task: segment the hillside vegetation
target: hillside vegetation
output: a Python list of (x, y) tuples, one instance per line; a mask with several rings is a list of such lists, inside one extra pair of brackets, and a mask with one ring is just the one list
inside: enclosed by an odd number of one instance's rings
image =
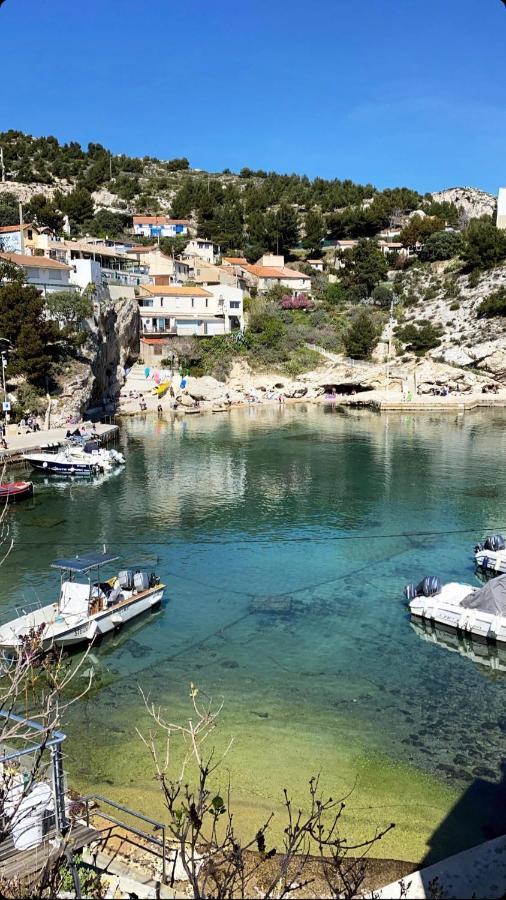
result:
[[(98, 143), (89, 143), (86, 150), (77, 142), (62, 144), (53, 136), (36, 138), (11, 129), (0, 134), (0, 145), (3, 149), (7, 181), (0, 196), (0, 226), (17, 222), (17, 186), (29, 185), (31, 198), (26, 215), (59, 230), (62, 225), (62, 214), (68, 214), (75, 234), (90, 232), (97, 235), (120, 236), (131, 223), (131, 214), (164, 212), (177, 218), (191, 217), (201, 233), (219, 244), (224, 252), (241, 251), (250, 259), (257, 259), (263, 252), (271, 250), (287, 254), (297, 245), (311, 253), (319, 252), (324, 238), (371, 237), (398, 216), (418, 209), (449, 224), (456, 224), (459, 218), (459, 207), (444, 200), (435, 202), (430, 194), (422, 195), (404, 186), (378, 191), (372, 184), (360, 185), (348, 180), (314, 178), (293, 174), (280, 174), (243, 168), (237, 175), (226, 170), (220, 173), (208, 173), (191, 169), (187, 158), (176, 158), (164, 161), (147, 156), (141, 158), (114, 154)], [(9, 194), (9, 181), (13, 187)]]
[[(254, 261), (267, 251), (280, 252), (311, 276), (311, 298), (290, 299), (285, 289), (274, 289), (265, 297), (246, 297), (248, 325), (243, 335), (193, 341), (184, 363), (195, 373), (226, 376), (238, 357), (255, 367), (276, 368), (295, 376), (319, 363), (318, 349), (362, 359), (369, 358), (381, 340), (385, 341), (389, 309), (393, 308), (396, 321), (394, 350), (402, 361), (429, 355), (459, 365), (480, 367), (501, 377), (506, 365), (504, 278), (506, 255), (506, 235), (493, 225), (494, 198), (471, 188), (453, 188), (433, 196), (401, 186), (379, 191), (373, 185), (245, 169), (238, 172), (208, 173), (192, 169), (187, 158), (164, 160), (116, 155), (96, 142), (84, 149), (76, 142), (61, 145), (55, 137), (35, 138), (12, 130), (0, 134), (7, 177), (0, 191), (0, 225), (18, 222), (18, 196), (25, 190), (25, 217), (61, 232), (64, 215), (68, 215), (74, 236), (84, 233), (113, 237), (128, 234), (133, 214), (163, 212), (178, 218), (190, 218), (200, 233), (220, 245), (222, 253), (241, 254)], [(411, 255), (392, 253), (387, 258), (376, 244), (379, 231), (387, 227), (399, 233), (398, 241)], [(339, 253), (325, 243), (326, 239), (358, 238), (357, 246)], [(304, 261), (315, 256), (323, 258), (324, 272), (316, 272)], [(488, 345), (475, 355), (476, 339)]]

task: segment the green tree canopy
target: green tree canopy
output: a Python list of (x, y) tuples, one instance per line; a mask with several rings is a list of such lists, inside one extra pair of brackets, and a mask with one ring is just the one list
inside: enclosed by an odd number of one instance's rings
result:
[(506, 232), (496, 228), (493, 222), (488, 218), (471, 220), (464, 233), (464, 247), (462, 256), (469, 269), (486, 269), (503, 262), (506, 257)]
[(344, 255), (344, 279), (346, 283), (362, 288), (366, 296), (369, 296), (376, 285), (385, 279), (388, 269), (388, 263), (385, 256), (379, 249), (374, 241), (362, 238), (355, 247)]
[(318, 210), (311, 210), (307, 213), (304, 225), (305, 229), (305, 235), (302, 242), (303, 247), (311, 253), (321, 256), (322, 243), (326, 235), (326, 224), (324, 218)]
[(417, 243), (424, 243), (427, 238), (432, 234), (441, 230), (444, 226), (444, 222), (437, 217), (414, 215), (404, 227), (401, 231), (399, 241), (406, 247), (411, 248), (415, 247)]
[(376, 305), (384, 309), (388, 309), (390, 308), (393, 296), (393, 290), (391, 285), (382, 283), (377, 285), (372, 292), (371, 297), (375, 304)]
[(365, 359), (369, 358), (378, 341), (380, 331), (373, 318), (368, 312), (364, 310), (357, 315), (344, 338), (345, 349), (349, 357), (356, 359)]
[(0, 226), (7, 226), (19, 224), (19, 206), (17, 198), (12, 192), (5, 192), (0, 195)]
[(189, 238), (182, 236), (178, 236), (174, 237), (168, 237), (160, 238), (160, 250), (168, 256), (178, 257), (183, 253), (186, 248)]
[(428, 237), (421, 252), (421, 259), (425, 261), (437, 261), (450, 259), (460, 254), (463, 247), (463, 243), (461, 235), (456, 232), (452, 232), (438, 231)]
[(13, 351), (9, 359), (8, 374), (25, 376), (30, 383), (44, 386), (46, 379), (51, 377), (52, 365), (57, 353), (58, 330), (45, 314), (45, 302), (39, 291), (33, 286), (24, 284), (22, 280), (13, 280), (0, 286), (0, 334), (9, 340)]
[(63, 216), (54, 203), (43, 194), (34, 194), (25, 209), (24, 218), (29, 222), (35, 222), (40, 226), (45, 226), (51, 229), (55, 232), (59, 232), (62, 228), (63, 224)]
[(68, 215), (71, 222), (75, 225), (82, 225), (85, 221), (93, 218), (94, 212), (94, 206), (90, 191), (83, 187), (79, 186), (66, 195), (59, 194), (55, 196), (55, 200), (64, 213)]

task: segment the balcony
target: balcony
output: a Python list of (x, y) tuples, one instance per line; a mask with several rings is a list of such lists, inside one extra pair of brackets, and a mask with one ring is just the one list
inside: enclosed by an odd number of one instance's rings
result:
[(138, 272), (102, 269), (102, 275), (104, 284), (120, 285), (136, 287), (142, 284), (146, 284), (150, 282), (150, 277), (149, 275)]

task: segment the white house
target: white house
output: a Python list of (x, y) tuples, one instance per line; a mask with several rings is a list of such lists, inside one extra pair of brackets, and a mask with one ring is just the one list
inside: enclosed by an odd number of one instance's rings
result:
[(243, 313), (242, 290), (223, 285), (216, 285), (205, 289), (199, 286), (177, 285), (144, 285), (140, 290), (139, 302), (141, 325), (141, 339), (142, 355), (145, 362), (151, 362), (154, 356), (167, 355), (173, 337), (196, 336), (203, 337), (229, 333), (233, 330), (243, 328)]
[(188, 280), (190, 273), (190, 266), (188, 261), (172, 257), (165, 254), (156, 246), (144, 249), (138, 248), (131, 248), (127, 253), (127, 257), (145, 270), (149, 275), (149, 281), (162, 284), (182, 283)]
[(133, 217), (133, 226), (134, 234), (146, 237), (175, 237), (188, 235), (191, 224), (189, 220), (181, 219), (172, 219), (164, 215), (146, 216), (137, 215)]
[(284, 256), (265, 254), (255, 265), (245, 264), (240, 266), (250, 284), (255, 285), (260, 293), (265, 293), (275, 285), (281, 285), (293, 294), (302, 292), (311, 293), (311, 278), (305, 274), (286, 266), (284, 262)]
[(212, 264), (214, 263), (215, 256), (214, 251), (214, 246), (213, 242), (204, 238), (195, 237), (191, 239), (183, 252), (183, 256), (188, 257), (198, 257)]
[(7, 253), (1, 252), (0, 258), (21, 267), (24, 271), (27, 283), (36, 287), (44, 294), (60, 291), (70, 291), (77, 290), (77, 286), (70, 283), (71, 267), (47, 257), (13, 253)]

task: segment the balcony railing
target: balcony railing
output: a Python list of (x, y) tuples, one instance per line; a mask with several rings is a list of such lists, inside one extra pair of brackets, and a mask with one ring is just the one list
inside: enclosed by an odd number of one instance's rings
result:
[(116, 270), (109, 270), (102, 269), (103, 281), (108, 284), (114, 284), (130, 286), (137, 286), (149, 283), (150, 279), (149, 275), (139, 273), (123, 272)]

